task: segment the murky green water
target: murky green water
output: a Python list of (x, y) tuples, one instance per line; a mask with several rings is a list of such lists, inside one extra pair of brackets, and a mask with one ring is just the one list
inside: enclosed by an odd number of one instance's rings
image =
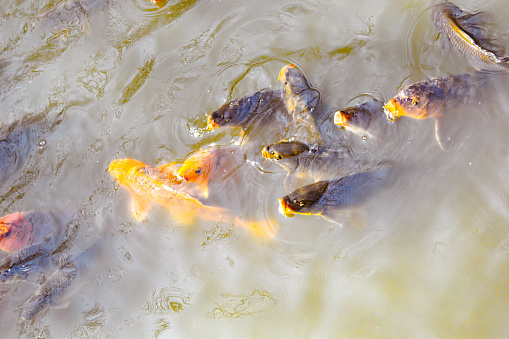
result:
[[(72, 213), (68, 251), (71, 256), (98, 242), (102, 249), (88, 271), (66, 296), (67, 308), (51, 308), (30, 322), (19, 320), (25, 301), (37, 286), (28, 282), (5, 284), (0, 288), (0, 326), (2, 337), (406, 337), (505, 337), (509, 332), (509, 156), (506, 145), (509, 135), (509, 88), (502, 81), (494, 92), (462, 111), (457, 123), (463, 132), (461, 147), (445, 153), (436, 144), (433, 122), (400, 118), (394, 138), (382, 146), (339, 133), (338, 142), (351, 142), (359, 153), (392, 159), (405, 168), (395, 186), (344, 217), (344, 228), (315, 216), (282, 217), (278, 212), (278, 198), (284, 195), (284, 172), (278, 167), (255, 157), (232, 181), (224, 184), (223, 191), (239, 202), (240, 213), (276, 219), (277, 229), (274, 239), (262, 239), (237, 225), (202, 222), (187, 228), (175, 223), (163, 209), (155, 208), (146, 221), (136, 223), (130, 214), (129, 197), (106, 171), (114, 158), (129, 157), (154, 165), (183, 159), (193, 151), (211, 145), (230, 145), (238, 136), (238, 131), (207, 131), (206, 116), (227, 101), (266, 87), (276, 87), (278, 70), (288, 62), (298, 66), (323, 96), (319, 108), (325, 112), (348, 106), (364, 93), (387, 101), (401, 86), (430, 77), (464, 73), (472, 69), (453, 50), (445, 51), (422, 1), (299, 1), (259, 0), (171, 1), (159, 10), (149, 1), (21, 1), (5, 0), (0, 5), (0, 126), (31, 117), (41, 117), (33, 152), (25, 165), (0, 185), (0, 214), (33, 210), (63, 210)], [(509, 9), (503, 0), (473, 1), (456, 2), (468, 11), (485, 10), (493, 13), (489, 27), (498, 43), (509, 49)]]

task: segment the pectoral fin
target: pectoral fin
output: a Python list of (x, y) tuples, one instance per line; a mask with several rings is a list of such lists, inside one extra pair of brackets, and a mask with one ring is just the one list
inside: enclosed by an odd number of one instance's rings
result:
[(448, 112), (448, 114), (443, 116), (436, 119), (435, 126), (436, 138), (438, 142), (441, 149), (445, 151), (449, 151), (456, 148), (460, 147), (467, 137), (464, 130), (465, 126), (461, 124), (456, 121), (457, 115), (452, 113), (458, 113), (456, 112)]
[(321, 216), (325, 218), (327, 221), (335, 223), (342, 227), (343, 227), (343, 225), (344, 213), (338, 210), (329, 210), (321, 213)]
[(145, 219), (150, 211), (152, 207), (152, 203), (146, 199), (133, 195), (131, 199), (131, 212), (136, 221), (141, 221)]
[(447, 138), (444, 134), (443, 128), (441, 127), (441, 123), (442, 119), (440, 118), (436, 118), (435, 121), (435, 132), (437, 141), (440, 147), (444, 152), (448, 149), (447, 145), (450, 138)]

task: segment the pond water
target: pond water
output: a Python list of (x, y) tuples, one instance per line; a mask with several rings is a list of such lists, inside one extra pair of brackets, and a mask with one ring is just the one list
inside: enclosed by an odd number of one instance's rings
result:
[[(329, 131), (338, 144), (347, 143), (367, 157), (389, 158), (399, 165), (397, 182), (355, 210), (345, 212), (342, 226), (317, 216), (283, 217), (278, 211), (278, 199), (284, 195), (285, 171), (257, 155), (219, 188), (242, 216), (273, 220), (274, 237), (260, 237), (234, 223), (198, 222), (190, 226), (179, 225), (161, 208), (155, 208), (143, 222), (136, 222), (130, 214), (129, 194), (106, 172), (112, 159), (128, 157), (153, 165), (184, 160), (191, 152), (213, 145), (235, 145), (239, 130), (207, 130), (206, 116), (229, 100), (269, 87), (276, 88), (279, 69), (289, 63), (295, 64), (321, 93), (320, 109), (325, 113), (352, 105), (368, 96), (388, 101), (402, 86), (431, 77), (472, 72), (466, 60), (445, 45), (431, 22), (425, 1), (184, 0), (167, 2), (158, 7), (148, 0), (115, 1), (99, 0), (66, 1), (4, 0), (0, 5), (0, 126), (35, 118), (37, 131), (28, 160), (0, 184), (0, 214), (34, 210), (60, 210), (68, 214), (66, 255), (75, 256), (96, 243), (101, 249), (86, 262), (88, 269), (58, 304), (29, 321), (20, 320), (26, 300), (38, 287), (32, 282), (19, 282), (0, 285), (0, 330), (3, 337), (399, 337), (501, 337), (509, 334), (509, 152), (504, 141), (509, 137), (509, 87), (503, 78), (475, 103), (461, 109), (455, 122), (462, 145), (448, 152), (441, 151), (435, 139), (434, 121), (402, 118), (394, 123), (395, 133), (384, 143), (366, 141), (342, 131)], [(497, 43), (509, 49), (509, 9), (504, 0), (464, 0), (456, 4), (466, 10), (492, 12), (487, 27)]]

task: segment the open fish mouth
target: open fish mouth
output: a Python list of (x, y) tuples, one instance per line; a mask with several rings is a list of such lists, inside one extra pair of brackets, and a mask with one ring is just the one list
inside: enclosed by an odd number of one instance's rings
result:
[(286, 202), (284, 198), (280, 198), (279, 201), (280, 205), (279, 208), (279, 212), (287, 217), (293, 217), (295, 214), (291, 208)]
[(334, 123), (339, 126), (342, 127), (344, 127), (348, 125), (348, 122), (349, 120), (345, 114), (341, 111), (337, 111), (334, 116)]
[(389, 121), (394, 121), (398, 119), (402, 115), (398, 112), (401, 108), (401, 106), (396, 102), (394, 98), (388, 102), (388, 103), (383, 106), (384, 112), (386, 115)]
[(218, 123), (214, 121), (213, 117), (211, 116), (209, 116), (207, 120), (207, 125), (209, 129), (213, 129), (217, 127), (218, 127)]

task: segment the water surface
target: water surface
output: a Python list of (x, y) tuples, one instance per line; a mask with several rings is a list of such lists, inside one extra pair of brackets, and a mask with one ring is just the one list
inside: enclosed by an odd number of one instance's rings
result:
[[(398, 183), (344, 216), (343, 227), (317, 216), (282, 217), (279, 213), (277, 199), (285, 194), (283, 170), (254, 156), (222, 190), (239, 203), (235, 208), (242, 216), (274, 218), (277, 230), (273, 239), (264, 239), (235, 224), (203, 222), (187, 227), (175, 223), (163, 209), (155, 208), (146, 221), (136, 223), (130, 214), (129, 197), (107, 173), (108, 164), (115, 158), (130, 157), (153, 165), (183, 160), (190, 152), (213, 145), (232, 145), (238, 139), (239, 131), (207, 131), (206, 116), (229, 100), (268, 87), (276, 88), (279, 69), (289, 62), (298, 66), (322, 95), (320, 109), (324, 114), (350, 105), (364, 95), (388, 100), (404, 85), (431, 77), (472, 72), (467, 62), (453, 50), (447, 50), (431, 22), (424, 1), (304, 1), (260, 0), (170, 1), (159, 9), (150, 1), (46, 1), (3, 1), (0, 6), (0, 92), (1, 126), (35, 116), (41, 124), (28, 160), (0, 186), (0, 214), (43, 209), (71, 211), (67, 251), (73, 256), (98, 241), (103, 249), (90, 263), (91, 269), (66, 296), (67, 308), (51, 308), (28, 323), (19, 319), (25, 302), (37, 286), (27, 282), (1, 285), (0, 326), (4, 337), (356, 337), (501, 337), (509, 334), (509, 228), (509, 156), (505, 142), (509, 136), (507, 84), (501, 79), (494, 91), (458, 113), (460, 147), (445, 153), (436, 144), (433, 121), (397, 120), (397, 131), (387, 144), (364, 142), (357, 136), (331, 130), (338, 143), (348, 143), (366, 157), (390, 158), (401, 166)], [(484, 10), (493, 13), (488, 26), (498, 44), (509, 50), (509, 10), (503, 0), (467, 0), (456, 3), (468, 11)]]

